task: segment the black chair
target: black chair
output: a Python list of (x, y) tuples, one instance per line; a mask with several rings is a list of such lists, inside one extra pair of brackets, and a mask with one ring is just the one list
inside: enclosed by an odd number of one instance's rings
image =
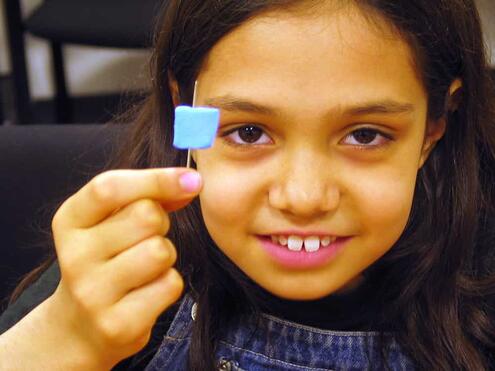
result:
[(6, 299), (18, 282), (20, 277), (34, 268), (43, 260), (51, 243), (50, 225), (54, 213), (60, 204), (95, 175), (101, 171), (113, 150), (126, 131), (127, 125), (94, 125), (31, 125), (27, 126), (11, 125), (0, 126), (0, 219), (0, 313), (7, 305)]
[(159, 8), (166, 5), (166, 0), (45, 0), (27, 19), (23, 20), (21, 14), (20, 0), (4, 0), (4, 4), (8, 30), (8, 36), (15, 90), (16, 112), (16, 122), (20, 124), (32, 123), (31, 101), (27, 76), (24, 37), (24, 32), (28, 32), (50, 41), (56, 92), (55, 102), (56, 110), (56, 117), (55, 122), (62, 123), (70, 122), (72, 118), (71, 103), (67, 89), (64, 68), (64, 62), (62, 50), (63, 44), (75, 44), (93, 46), (125, 48), (146, 48), (150, 46), (156, 17), (160, 13)]
[(0, 91), (0, 125), (3, 125), (4, 123), (4, 109), (3, 92), (1, 88)]

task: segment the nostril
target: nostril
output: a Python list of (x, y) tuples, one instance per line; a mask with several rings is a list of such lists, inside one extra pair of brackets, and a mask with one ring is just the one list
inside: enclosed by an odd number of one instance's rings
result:
[(335, 181), (329, 181), (316, 180), (313, 176), (313, 179), (300, 180), (294, 179), (286, 179), (285, 181), (274, 184), (270, 189), (268, 195), (268, 202), (271, 207), (295, 217), (311, 218), (322, 215), (336, 210), (340, 203), (340, 189)]

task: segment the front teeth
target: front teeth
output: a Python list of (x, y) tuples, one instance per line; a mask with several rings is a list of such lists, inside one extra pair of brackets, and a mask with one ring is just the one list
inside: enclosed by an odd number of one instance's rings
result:
[(288, 249), (292, 251), (301, 251), (302, 249), (303, 243), (303, 239), (297, 236), (289, 236), (288, 239)]
[(320, 239), (317, 237), (306, 237), (304, 240), (304, 246), (306, 251), (309, 252), (314, 252), (319, 250), (320, 244)]
[(287, 246), (289, 250), (294, 251), (301, 251), (304, 245), (305, 251), (310, 252), (315, 252), (319, 250), (320, 246), (327, 247), (331, 243), (335, 241), (336, 237), (332, 237), (326, 236), (321, 238), (321, 239), (317, 236), (311, 236), (304, 238), (297, 236), (271, 236), (272, 242), (278, 244), (282, 246)]

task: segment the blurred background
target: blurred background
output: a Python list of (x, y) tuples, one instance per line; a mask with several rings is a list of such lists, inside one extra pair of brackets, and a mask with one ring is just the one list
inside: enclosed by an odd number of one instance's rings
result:
[[(145, 68), (149, 52), (146, 47), (150, 45), (152, 26), (155, 20), (156, 10), (164, 1), (157, 0), (121, 1), (112, 0), (96, 1), (64, 0), (0, 0), (2, 4), (0, 8), (0, 91), (4, 124), (49, 123), (61, 122), (56, 117), (57, 77), (56, 65), (58, 56), (54, 56), (53, 45), (62, 53), (66, 93), (72, 104), (73, 116), (62, 117), (64, 122), (105, 122), (118, 105), (120, 95), (124, 92), (130, 93), (146, 87)], [(21, 113), (15, 111), (16, 104), (24, 107)], [(28, 99), (31, 112), (26, 112)]]
[[(117, 10), (126, 8), (114, 0), (98, 1), (58, 0), (0, 0), (4, 3), (0, 10), (0, 88), (4, 124), (29, 123), (53, 123), (58, 122), (55, 111), (57, 85), (54, 74), (53, 58), (50, 41), (61, 40), (68, 43), (61, 44), (61, 52), (64, 58), (64, 70), (66, 90), (72, 104), (72, 116), (62, 117), (64, 122), (103, 122), (109, 119), (110, 115), (118, 106), (120, 94), (146, 88), (145, 67), (149, 52), (144, 46), (150, 39), (135, 40), (126, 44), (124, 37), (136, 37), (136, 35), (115, 32), (114, 26), (104, 22), (108, 16), (102, 15), (98, 18), (104, 25), (90, 23), (84, 24), (85, 15), (81, 21), (75, 20), (72, 26), (66, 24), (71, 22), (71, 17), (81, 17), (81, 12), (90, 12), (92, 7), (100, 7), (102, 13), (110, 8), (104, 4), (116, 4)], [(27, 82), (32, 112), (25, 112), (26, 108), (19, 114), (15, 111), (16, 97), (13, 93), (15, 84), (22, 80), (15, 78), (12, 60), (12, 44), (18, 42), (8, 38), (9, 22), (17, 35), (10, 35), (14, 39), (20, 35), (24, 40)], [(495, 50), (495, 0), (477, 0), (483, 22), (486, 40), (491, 50)], [(142, 13), (140, 19), (151, 25), (156, 12)], [(160, 2), (140, 0), (134, 2), (146, 4), (145, 8), (150, 10)], [(110, 13), (116, 25), (125, 25), (127, 20), (115, 21), (119, 14), (113, 9)], [(17, 3), (22, 20), (17, 21), (13, 20), (15, 10), (11, 3)], [(101, 28), (111, 35), (99, 37), (91, 34), (97, 33)], [(62, 22), (61, 26), (45, 24), (51, 21)], [(495, 66), (495, 52), (491, 52), (491, 63)], [(18, 44), (14, 53), (18, 53), (23, 49)], [(140, 33), (144, 26), (136, 25)], [(69, 7), (82, 8), (75, 12)], [(69, 14), (63, 15), (63, 10), (69, 10)], [(113, 36), (116, 46), (111, 45)], [(26, 97), (17, 100), (28, 101)], [(45, 7), (44, 11), (40, 11), (40, 6)], [(41, 36), (52, 37), (50, 40)], [(57, 5), (65, 2), (65, 6)], [(123, 16), (128, 17), (135, 12)], [(82, 43), (77, 46), (74, 42)], [(144, 20), (147, 15), (150, 19)]]
[(483, 27), (483, 31), (485, 35), (485, 41), (488, 48), (490, 54), (491, 66), (495, 69), (495, 0), (475, 0), (479, 10), (482, 22)]

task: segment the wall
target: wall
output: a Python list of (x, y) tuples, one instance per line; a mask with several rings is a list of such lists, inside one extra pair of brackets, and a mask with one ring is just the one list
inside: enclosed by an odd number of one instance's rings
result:
[[(68, 80), (68, 87), (71, 94), (75, 96), (81, 96), (102, 93), (108, 93), (146, 86), (145, 67), (148, 57), (148, 51), (115, 49), (73, 46), (67, 46), (63, 49), (66, 60), (66, 73)], [(53, 93), (53, 89), (50, 58), (48, 44), (43, 40), (27, 34), (26, 41), (29, 78), (32, 96), (36, 99), (51, 97)], [(5, 17), (2, 6), (0, 12), (0, 74), (8, 74), (10, 70), (8, 55), (3, 51), (8, 51), (5, 32)], [(42, 1), (40, 0), (21, 0), (23, 12), (28, 13)]]
[(476, 0), (480, 13), (486, 42), (489, 52), (492, 66), (495, 66), (495, 0)]

